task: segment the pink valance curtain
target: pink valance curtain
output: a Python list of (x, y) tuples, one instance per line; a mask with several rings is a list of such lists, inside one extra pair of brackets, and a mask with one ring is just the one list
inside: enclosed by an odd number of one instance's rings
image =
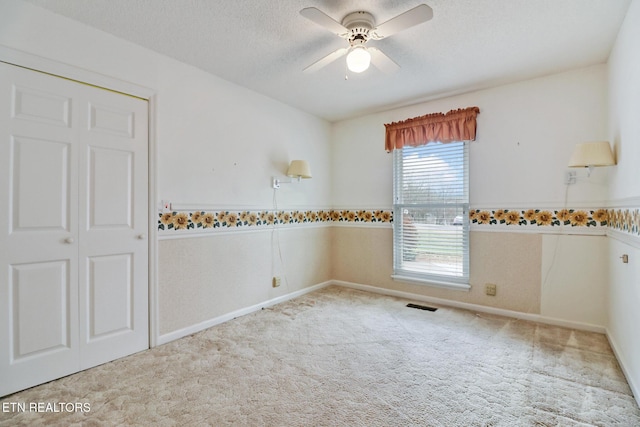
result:
[(411, 146), (417, 146), (426, 144), (430, 142), (438, 142), (447, 143), (455, 141), (474, 141), (476, 134), (476, 117), (479, 112), (479, 107), (470, 107), (465, 109), (452, 110), (445, 114), (441, 113), (435, 113), (409, 119), (399, 122), (385, 124), (386, 131), (385, 146), (386, 151), (390, 152), (396, 149), (400, 149), (406, 145)]

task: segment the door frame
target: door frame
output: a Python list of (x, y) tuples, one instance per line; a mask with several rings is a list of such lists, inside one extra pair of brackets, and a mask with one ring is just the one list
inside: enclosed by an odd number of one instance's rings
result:
[(0, 45), (0, 61), (12, 65), (61, 78), (143, 99), (148, 102), (148, 237), (148, 291), (149, 299), (148, 303), (149, 317), (149, 348), (158, 346), (159, 326), (159, 304), (157, 280), (158, 273), (157, 266), (158, 241), (157, 234), (157, 213), (158, 209), (157, 178), (156, 121), (157, 94), (156, 90), (95, 72), (15, 49)]

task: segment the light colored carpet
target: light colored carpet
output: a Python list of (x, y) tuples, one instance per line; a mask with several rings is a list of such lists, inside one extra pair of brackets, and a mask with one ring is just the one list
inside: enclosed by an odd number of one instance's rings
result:
[(409, 301), (336, 287), (331, 287), (231, 321), (183, 339), (6, 397), (2, 402), (90, 402), (90, 413), (0, 413), (0, 426), (36, 425), (277, 426), (640, 426), (640, 411), (604, 336), (449, 308), (431, 312), (404, 307)]

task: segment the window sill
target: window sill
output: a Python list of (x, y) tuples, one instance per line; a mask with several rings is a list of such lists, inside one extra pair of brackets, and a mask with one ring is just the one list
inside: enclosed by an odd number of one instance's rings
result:
[(470, 291), (471, 287), (468, 283), (460, 283), (444, 281), (437, 280), (425, 278), (419, 278), (410, 276), (398, 275), (393, 274), (391, 278), (396, 281), (428, 286), (460, 291)]

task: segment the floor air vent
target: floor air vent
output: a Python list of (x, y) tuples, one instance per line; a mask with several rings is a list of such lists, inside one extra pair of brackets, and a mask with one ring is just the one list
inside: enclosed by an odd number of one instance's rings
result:
[(410, 303), (406, 305), (408, 306), (407, 307), (419, 309), (429, 311), (434, 312), (438, 309), (437, 308), (421, 305)]

